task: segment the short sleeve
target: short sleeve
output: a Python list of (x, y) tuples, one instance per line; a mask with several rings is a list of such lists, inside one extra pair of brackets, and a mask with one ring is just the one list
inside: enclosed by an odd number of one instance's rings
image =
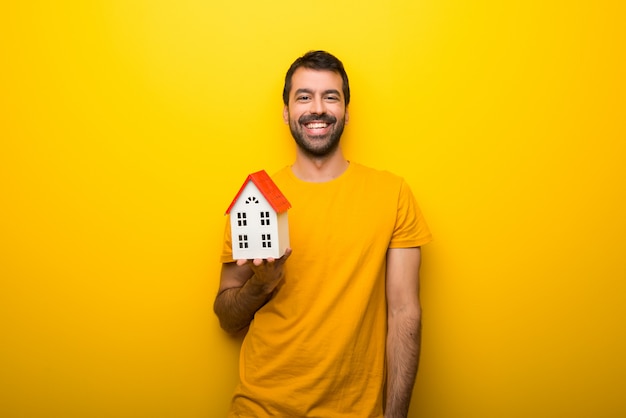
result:
[(411, 190), (406, 182), (402, 179), (399, 190), (396, 217), (396, 222), (390, 243), (388, 248), (403, 248), (418, 247), (428, 243), (432, 240), (432, 236), (428, 226)]
[(222, 252), (220, 258), (221, 262), (224, 263), (234, 262), (235, 261), (232, 256), (232, 240), (230, 222), (230, 216), (227, 216), (224, 229), (224, 235)]

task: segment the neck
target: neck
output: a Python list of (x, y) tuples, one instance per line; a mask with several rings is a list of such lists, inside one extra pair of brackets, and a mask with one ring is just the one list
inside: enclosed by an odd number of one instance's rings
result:
[(340, 176), (348, 168), (349, 163), (344, 157), (340, 148), (337, 148), (332, 154), (322, 157), (313, 157), (298, 150), (296, 154), (296, 159), (292, 167), (293, 173), (301, 180), (309, 182), (324, 182), (332, 180)]

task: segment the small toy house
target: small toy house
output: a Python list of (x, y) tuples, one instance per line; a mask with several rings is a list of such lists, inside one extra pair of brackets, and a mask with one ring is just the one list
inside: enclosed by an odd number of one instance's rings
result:
[(282, 256), (289, 245), (289, 237), (287, 211), (291, 206), (285, 197), (265, 171), (261, 170), (248, 176), (226, 212), (230, 217), (233, 259), (278, 258)]

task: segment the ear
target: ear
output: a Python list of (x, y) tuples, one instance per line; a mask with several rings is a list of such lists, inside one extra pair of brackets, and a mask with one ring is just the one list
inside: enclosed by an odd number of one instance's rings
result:
[(346, 108), (345, 113), (345, 123), (347, 124), (349, 121), (349, 112), (348, 108)]
[(289, 110), (287, 105), (285, 105), (283, 109), (283, 119), (285, 124), (289, 124)]

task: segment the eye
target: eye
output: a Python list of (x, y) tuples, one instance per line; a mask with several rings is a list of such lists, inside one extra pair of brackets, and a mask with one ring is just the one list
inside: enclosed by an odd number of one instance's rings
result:
[(339, 101), (339, 97), (335, 95), (329, 95), (324, 98), (328, 101), (334, 102)]
[(310, 100), (312, 98), (308, 95), (300, 95), (296, 97), (296, 101), (301, 102), (305, 102)]

